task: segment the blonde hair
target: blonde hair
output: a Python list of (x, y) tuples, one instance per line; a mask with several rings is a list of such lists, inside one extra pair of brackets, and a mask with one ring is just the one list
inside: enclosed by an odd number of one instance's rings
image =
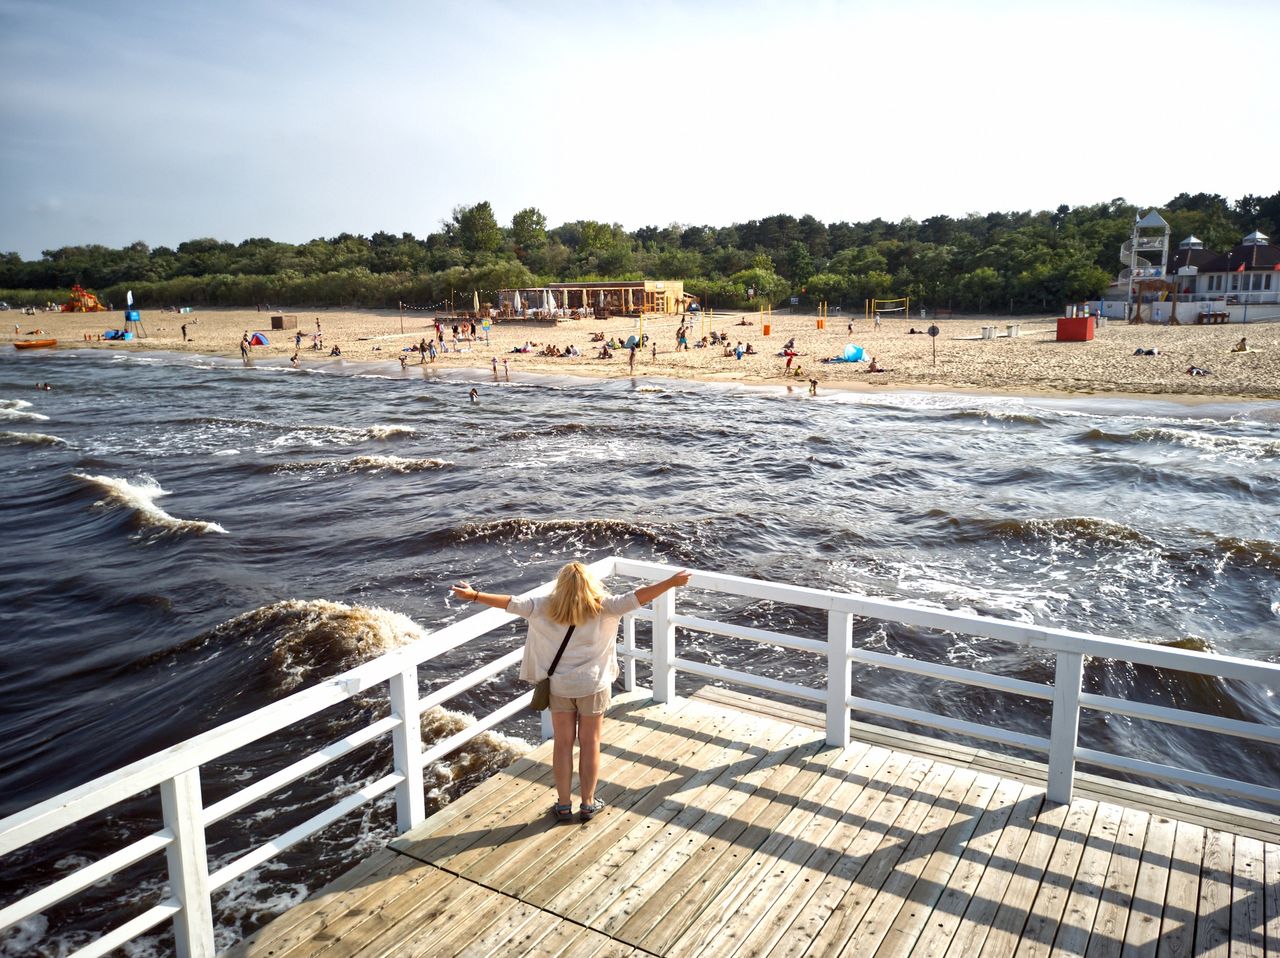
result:
[(580, 626), (600, 615), (605, 594), (603, 586), (599, 580), (586, 566), (579, 562), (571, 562), (562, 567), (558, 574), (555, 586), (549, 598), (547, 614), (551, 620), (560, 624)]

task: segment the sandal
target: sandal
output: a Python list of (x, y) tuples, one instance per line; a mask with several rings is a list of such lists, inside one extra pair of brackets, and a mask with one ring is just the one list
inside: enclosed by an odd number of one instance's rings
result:
[(573, 813), (573, 808), (572, 803), (562, 805), (557, 803), (553, 805), (550, 811), (552, 815), (558, 823), (567, 823), (572, 821)]
[(579, 805), (579, 817), (582, 822), (587, 822), (596, 814), (602, 810), (605, 806), (603, 801), (597, 799), (589, 804), (584, 803)]

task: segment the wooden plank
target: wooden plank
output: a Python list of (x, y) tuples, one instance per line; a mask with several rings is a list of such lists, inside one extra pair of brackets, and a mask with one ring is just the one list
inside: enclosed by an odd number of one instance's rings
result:
[(1128, 958), (1154, 958), (1157, 951), (1177, 823), (1167, 817), (1155, 816), (1149, 822), (1124, 935), (1123, 954)]
[[(882, 950), (889, 954), (908, 954), (914, 952), (921, 936), (941, 907), (945, 907), (944, 896), (954, 887), (972, 889), (980, 879), (983, 863), (988, 861), (1015, 809), (1030, 786), (1010, 779), (997, 779), (985, 811), (965, 800), (973, 810), (966, 815), (961, 810), (911, 888), (885, 936)], [(942, 914), (942, 919), (958, 923), (964, 905), (952, 906), (958, 908), (953, 916)]]
[[(796, 870), (788, 885), (777, 892), (760, 885), (755, 898), (764, 904), (765, 910), (743, 943), (741, 954), (763, 954), (785, 933), (795, 917), (809, 901), (821, 882), (839, 860), (841, 852), (867, 822), (869, 816), (883, 799), (887, 790), (907, 769), (911, 757), (874, 746), (865, 752), (832, 797), (828, 808), (834, 819), (826, 823), (826, 835), (820, 840), (806, 839), (809, 854)], [(823, 818), (815, 818), (815, 824), (824, 822)]]
[(340, 949), (322, 954), (323, 958), (399, 958), (406, 956), (435, 954), (435, 944), (477, 913), (487, 914), (499, 907), (502, 897), (491, 891), (455, 876), (440, 892), (425, 901), (412, 896), (403, 896), (386, 909), (369, 917), (343, 936)]
[(914, 945), (911, 953), (927, 958), (940, 958), (955, 944), (951, 953), (964, 956), (974, 954), (980, 946), (1017, 866), (1018, 859), (1031, 836), (1033, 824), (1044, 802), (1044, 788), (1023, 784), (1022, 789), (1005, 825), (992, 845), (987, 837), (970, 845)]
[(1092, 923), (1092, 930), (1085, 953), (1086, 958), (1111, 958), (1120, 954), (1124, 946), (1125, 935), (1139, 870), (1150, 816), (1144, 811), (1136, 809), (1125, 809), (1122, 817), (1100, 901)]
[(426, 871), (388, 850), (383, 848), (344, 873), (297, 905), (285, 912), (226, 951), (223, 958), (245, 958), (269, 955), (290, 945), (290, 932), (298, 931), (292, 938), (309, 937), (325, 927), (335, 915), (344, 914), (348, 907), (367, 895), (376, 894), (376, 886), (387, 877), (416, 869), (418, 874), (425, 875)]
[[(1273, 842), (1280, 842), (1280, 815), (1112, 778), (1078, 770), (1075, 781), (1075, 797), (1137, 808), (1155, 816), (1173, 814), (1180, 820)], [(1044, 786), (1048, 767), (1042, 762), (981, 748), (958, 745), (927, 735), (886, 728), (862, 722), (852, 722), (852, 736), (858, 740), (949, 762), (953, 764), (978, 768), (1035, 785)], [(825, 715), (810, 708), (781, 703), (729, 689), (707, 687), (695, 693), (696, 698), (706, 696), (725, 705), (768, 715), (773, 710), (787, 715), (789, 721), (825, 728)]]
[(519, 927), (540, 910), (516, 899), (494, 893), (487, 889), (480, 889), (475, 894), (484, 900), (480, 907), (470, 910), (469, 914), (455, 916), (449, 915), (438, 921), (440, 927), (429, 941), (413, 938), (401, 938), (392, 958), (403, 956), (430, 958), (455, 955), (471, 945), (495, 937), (501, 940), (509, 934), (512, 926)]
[(1267, 843), (1264, 847), (1264, 872), (1265, 876), (1264, 903), (1265, 926), (1264, 943), (1268, 958), (1272, 956), (1280, 956), (1280, 844)]
[[(607, 751), (621, 759), (597, 785), (597, 797), (612, 807), (634, 803), (653, 785), (670, 774), (679, 765), (672, 758), (689, 759), (713, 737), (719, 725), (704, 715), (694, 713), (685, 725), (672, 725), (680, 717), (675, 716), (662, 720), (627, 746), (616, 749), (611, 742), (624, 731), (615, 727), (605, 731), (610, 737)], [(556, 852), (556, 847), (578, 831), (577, 827), (556, 823), (548, 813), (555, 796), (544, 793), (542, 802), (525, 806), (519, 817), (513, 817), (500, 836), (486, 837), (463, 850), (437, 859), (442, 866), (511, 892), (501, 884), (501, 876), (514, 877), (539, 859)], [(602, 741), (602, 756), (607, 748)]]
[[(1053, 954), (1082, 956), (1087, 948), (1105, 887), (1116, 842), (1123, 820), (1124, 808), (1110, 803), (1100, 803), (1065, 903), (1052, 944)], [(1034, 955), (1048, 955), (1049, 947), (1028, 946), (1027, 953)]]
[(1069, 805), (1045, 804), (1035, 822), (1032, 832), (1010, 882), (983, 939), (980, 955), (1007, 956), (1015, 953), (1024, 927), (1045, 875), (1060, 841), (1066, 844), (1079, 840), (1082, 845), (1093, 818), (1097, 803), (1078, 799)]
[[(658, 856), (680, 842), (690, 828), (705, 814), (702, 806), (707, 790), (721, 798), (737, 776), (748, 774), (773, 753), (796, 727), (770, 721), (752, 735), (754, 722), (744, 719), (742, 724), (726, 729), (737, 741), (727, 744), (702, 771), (666, 782), (643, 801), (619, 815), (558, 868), (544, 872), (536, 883), (525, 887), (524, 895), (565, 916), (596, 928), (593, 918), (627, 890), (633, 879), (656, 862)], [(816, 738), (816, 732), (806, 730), (805, 735)]]
[(778, 726), (786, 731), (764, 756), (754, 756), (753, 764), (742, 763), (741, 768), (732, 767), (697, 796), (697, 803), (685, 807), (670, 821), (670, 837), (665, 842), (653, 841), (638, 849), (629, 862), (619, 868), (608, 882), (601, 887), (600, 908), (591, 918), (591, 926), (611, 935), (626, 924), (642, 905), (664, 896), (670, 879), (734, 817), (763, 781), (795, 754), (798, 747), (817, 738), (814, 730), (792, 726)]
[[(524, 772), (502, 778), (492, 778), (428, 819), (419, 827), (392, 841), (391, 847), (424, 861), (441, 862), (447, 857), (469, 847), (482, 837), (493, 841), (495, 831), (514, 818), (524, 815), (530, 807), (546, 802), (547, 790), (553, 788), (552, 745), (549, 741), (524, 758)], [(602, 748), (601, 775), (604, 780), (615, 767), (627, 764), (627, 751), (648, 732), (661, 728), (664, 715), (671, 711), (658, 704), (642, 708), (629, 707), (614, 721), (617, 710), (612, 710), (604, 728), (610, 748)]]
[(410, 868), (378, 878), (330, 900), (324, 908), (313, 912), (304, 920), (259, 949), (249, 950), (248, 955), (269, 955), (273, 958), (300, 958), (320, 954), (331, 945), (345, 939), (352, 929), (367, 917), (376, 915), (397, 899), (429, 898), (448, 884), (453, 877), (429, 866), (402, 859)]
[(432, 876), (409, 889), (384, 886), (383, 895), (349, 911), (344, 922), (334, 922), (330, 932), (302, 942), (277, 958), (300, 958), (304, 956), (329, 958), (346, 957), (369, 945), (386, 940), (384, 936), (394, 935), (400, 921), (417, 908), (426, 909), (438, 902), (449, 902), (457, 895), (457, 878), (431, 868)]
[[(569, 866), (586, 869), (600, 847), (619, 836), (622, 823), (634, 822), (634, 816), (647, 814), (677, 788), (687, 774), (693, 774), (723, 752), (728, 741), (721, 735), (731, 722), (724, 715), (694, 715), (689, 725), (661, 736), (651, 735), (644, 744), (650, 754), (597, 791), (607, 807), (588, 826), (566, 828), (539, 822), (531, 839), (508, 849), (498, 849), (478, 861), (464, 865), (468, 874), (521, 898), (553, 869)], [(541, 906), (545, 898), (533, 893), (527, 899)]]
[[(837, 842), (833, 847), (839, 852), (806, 903), (798, 911), (773, 953), (792, 956), (804, 953), (862, 872), (877, 861), (877, 851), (895, 835), (903, 836), (912, 829), (912, 814), (919, 804), (912, 799), (935, 766), (926, 759), (891, 753), (892, 770), (878, 779), (873, 789), (880, 793), (869, 814), (856, 828), (842, 829), (843, 847)], [(904, 757), (906, 761), (905, 768), (900, 761)]]
[(1161, 958), (1180, 958), (1191, 954), (1196, 920), (1201, 864), (1205, 840), (1205, 830), (1197, 825), (1177, 822), (1165, 906), (1161, 924), (1160, 942), (1157, 954)]
[(527, 920), (517, 924), (513, 921), (507, 921), (508, 934), (503, 938), (496, 927), (491, 934), (470, 943), (457, 952), (457, 958), (492, 958), (497, 955), (510, 956), (533, 954), (538, 945), (562, 921), (561, 917), (527, 905), (529, 913)]
[(1235, 840), (1235, 857), (1233, 868), (1231, 914), (1231, 958), (1265, 958), (1264, 932), (1264, 844), (1252, 838), (1238, 836)]
[(893, 868), (850, 936), (840, 947), (841, 952), (872, 955), (881, 946), (924, 871), (939, 850), (947, 850), (938, 863), (945, 864), (949, 873), (959, 855), (958, 847), (973, 831), (996, 791), (1000, 780), (968, 768), (958, 769)]
[(1082, 801), (1093, 808), (1088, 814), (1088, 824), (1075, 829), (1070, 819), (1059, 837), (1035, 896), (1021, 935), (1016, 955), (1020, 958), (1047, 955), (1051, 949), (1072, 890), (1081, 861), (1085, 858), (1098, 828), (1105, 836), (1105, 829), (1110, 827), (1112, 836), (1120, 816), (1117, 807)]
[(665, 954), (670, 946), (772, 833), (774, 828), (810, 788), (818, 773), (808, 760), (826, 746), (816, 737), (795, 751), (786, 764), (776, 768), (738, 810), (668, 881), (660, 894), (644, 904), (615, 932), (616, 936), (635, 943), (655, 953)]
[(814, 886), (813, 877), (824, 875), (827, 869), (805, 871), (811, 860), (824, 861), (821, 854), (852, 806), (866, 793), (869, 782), (860, 763), (866, 753), (866, 745), (856, 745), (845, 749), (814, 788), (804, 795), (798, 807), (786, 817), (778, 830), (780, 834), (792, 836), (789, 841), (777, 843), (754, 886), (736, 877), (733, 883), (740, 886), (738, 896), (743, 905), (735, 910), (722, 925), (713, 942), (699, 952), (709, 958), (743, 949), (745, 953), (758, 953), (787, 927), (792, 913), (789, 909), (779, 912), (779, 905), (794, 900), (790, 892), (797, 883), (811, 892)]
[(1231, 950), (1230, 938), (1233, 883), (1231, 870), (1234, 856), (1234, 836), (1216, 829), (1206, 831), (1193, 951), (1198, 958), (1228, 958)]
[[(883, 829), (869, 854), (865, 852), (866, 845), (858, 841), (846, 852), (847, 858), (828, 874), (804, 910), (793, 922), (786, 937), (795, 947), (806, 946), (805, 954), (833, 954), (850, 938), (881, 887), (930, 816), (948, 784), (961, 770), (944, 763), (923, 760), (927, 771), (911, 793), (903, 798), (903, 805), (896, 810), (888, 798), (882, 804), (886, 817), (896, 812), (891, 825)], [(966, 778), (970, 773), (966, 770), (961, 777)]]

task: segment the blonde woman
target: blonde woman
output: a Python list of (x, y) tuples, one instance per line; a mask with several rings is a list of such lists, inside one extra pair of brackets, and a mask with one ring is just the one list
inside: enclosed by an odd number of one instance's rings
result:
[[(565, 648), (551, 676), (550, 707), (554, 737), (553, 766), (557, 800), (551, 811), (558, 822), (572, 821), (572, 783), (574, 743), (579, 745), (580, 820), (588, 821), (604, 807), (595, 794), (598, 779), (600, 739), (603, 716), (610, 703), (610, 688), (619, 673), (616, 652), (619, 617), (646, 604), (669, 589), (687, 584), (691, 575), (683, 570), (660, 582), (620, 595), (608, 594), (597, 577), (581, 562), (571, 562), (560, 569), (553, 591), (548, 596), (530, 599), (480, 592), (464, 581), (451, 588), (456, 597), (507, 611), (527, 619), (529, 624), (520, 678), (533, 683), (547, 676), (562, 642)], [(565, 644), (565, 636), (571, 626), (573, 630)]]

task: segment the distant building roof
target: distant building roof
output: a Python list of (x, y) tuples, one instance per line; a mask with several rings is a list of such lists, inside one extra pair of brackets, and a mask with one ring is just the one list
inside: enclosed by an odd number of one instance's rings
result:
[(1179, 249), (1202, 249), (1204, 246), (1204, 242), (1194, 235), (1189, 235), (1179, 243)]
[(1168, 228), (1168, 223), (1161, 217), (1157, 211), (1153, 209), (1137, 221), (1138, 226), (1144, 228)]
[(1256, 230), (1243, 238), (1242, 245), (1251, 246), (1261, 246), (1269, 244), (1269, 237)]

